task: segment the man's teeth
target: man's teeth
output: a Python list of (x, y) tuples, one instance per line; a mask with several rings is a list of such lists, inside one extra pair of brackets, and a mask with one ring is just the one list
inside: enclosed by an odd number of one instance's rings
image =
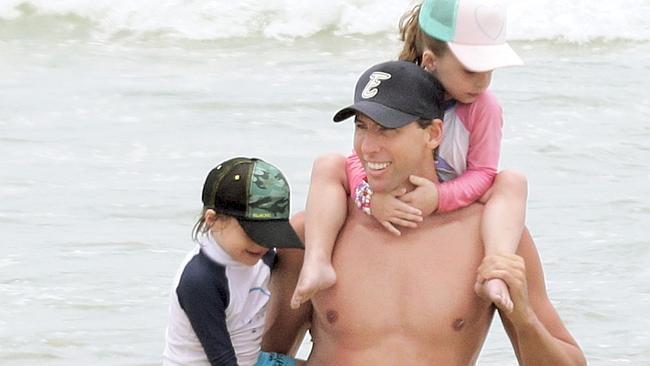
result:
[(367, 165), (369, 169), (374, 170), (380, 170), (385, 168), (389, 166), (390, 164), (389, 162), (379, 163), (371, 162), (367, 162)]

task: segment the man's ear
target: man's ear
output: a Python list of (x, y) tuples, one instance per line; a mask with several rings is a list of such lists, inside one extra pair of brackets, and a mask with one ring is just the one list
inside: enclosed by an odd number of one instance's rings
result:
[(434, 72), (437, 68), (438, 57), (430, 50), (428, 49), (423, 52), (421, 66), (426, 70), (429, 72)]
[(427, 147), (433, 150), (441, 144), (443, 136), (442, 121), (441, 119), (434, 119), (431, 124), (427, 128)]

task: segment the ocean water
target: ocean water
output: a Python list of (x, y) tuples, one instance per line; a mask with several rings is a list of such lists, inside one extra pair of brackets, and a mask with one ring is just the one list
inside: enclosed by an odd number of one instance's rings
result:
[[(200, 208), (200, 189), (206, 173), (217, 163), (235, 155), (260, 156), (282, 168), (292, 185), (294, 213), (304, 207), (312, 159), (326, 151), (350, 152), (352, 124), (331, 124), (332, 113), (350, 101), (357, 76), (369, 65), (395, 57), (400, 47), (395, 30), (400, 14), (411, 5), (408, 1), (368, 0), (231, 2), (202, 0), (132, 1), (102, 1), (0, 0), (0, 365), (160, 365), (171, 279), (187, 250), (191, 249), (190, 231)], [(646, 89), (650, 82), (650, 0), (608, 2), (510, 1), (509, 38), (527, 65), (496, 71), (492, 87), (506, 111), (501, 167), (520, 170), (528, 176), (530, 193), (527, 220), (543, 258), (550, 297), (592, 365), (650, 365), (650, 228), (650, 123), (650, 101)], [(516, 365), (509, 342), (496, 318), (478, 365)], [(306, 355), (310, 347), (307, 339), (299, 354)]]

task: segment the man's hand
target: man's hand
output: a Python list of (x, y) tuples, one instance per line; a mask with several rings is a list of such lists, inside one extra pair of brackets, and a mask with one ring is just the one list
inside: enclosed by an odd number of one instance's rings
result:
[(499, 254), (485, 257), (482, 262), (477, 271), (477, 277), (475, 285), (475, 290), (487, 280), (497, 278), (502, 280), (507, 284), (513, 304), (513, 308), (510, 312), (505, 309), (500, 309), (505, 316), (511, 320), (514, 325), (529, 322), (535, 315), (530, 304), (526, 274), (526, 270), (523, 258), (515, 254)]
[(412, 228), (417, 227), (417, 223), (423, 221), (422, 212), (418, 209), (402, 201), (400, 198), (405, 193), (405, 189), (401, 188), (389, 193), (373, 193), (370, 203), (372, 216), (376, 219), (390, 232), (398, 236), (402, 234), (394, 225)]
[(410, 182), (417, 187), (412, 191), (399, 197), (401, 201), (413, 207), (420, 209), (422, 216), (428, 216), (437, 210), (438, 206), (438, 190), (436, 184), (428, 179), (413, 175), (409, 175)]

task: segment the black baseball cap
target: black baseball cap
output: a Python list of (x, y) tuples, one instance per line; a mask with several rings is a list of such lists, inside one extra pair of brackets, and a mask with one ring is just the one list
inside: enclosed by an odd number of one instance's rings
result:
[(304, 248), (303, 244), (289, 222), (290, 212), (290, 189), (286, 179), (278, 168), (260, 159), (254, 158), (237, 157), (226, 161), (211, 170), (207, 177), (203, 188), (202, 199), (205, 208), (213, 209), (219, 213), (234, 217), (239, 223), (248, 236), (259, 245), (269, 248)]
[(443, 104), (444, 98), (444, 89), (435, 77), (414, 63), (405, 61), (389, 61), (371, 67), (362, 74), (356, 84), (353, 104), (338, 111), (333, 118), (334, 122), (340, 122), (354, 115), (358, 112), (368, 116), (377, 123), (386, 128), (400, 128), (411, 122), (422, 119), (427, 120), (442, 119), (444, 114)]

